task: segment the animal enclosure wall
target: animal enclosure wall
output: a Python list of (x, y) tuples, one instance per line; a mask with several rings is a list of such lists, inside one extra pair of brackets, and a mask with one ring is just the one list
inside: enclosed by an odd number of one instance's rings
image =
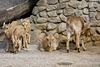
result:
[[(37, 17), (38, 20), (37, 21), (41, 19), (44, 19), (45, 22), (48, 18), (48, 22), (53, 22), (51, 21), (56, 22), (60, 22), (61, 21), (59, 17), (62, 16), (60, 17), (65, 16), (67, 17), (73, 14), (77, 15), (78, 16), (82, 16), (88, 20), (92, 21), (90, 22), (100, 21), (100, 0), (39, 0), (35, 7), (34, 6), (33, 12), (32, 12), (35, 17)], [(54, 18), (56, 19), (51, 19)]]
[[(33, 9), (31, 17), (34, 23), (33, 27), (36, 27), (36, 29), (40, 30), (35, 32), (40, 34), (41, 32), (41, 30), (46, 30), (50, 33), (56, 34), (60, 33), (64, 35), (66, 34), (65, 32), (66, 28), (66, 24), (63, 22), (67, 19), (66, 18), (72, 15), (80, 16), (84, 17), (87, 21), (93, 23), (100, 22), (100, 0), (39, 0), (36, 4), (36, 5)], [(100, 32), (100, 28), (99, 27), (96, 27), (94, 28), (93, 29), (96, 34), (96, 30)]]

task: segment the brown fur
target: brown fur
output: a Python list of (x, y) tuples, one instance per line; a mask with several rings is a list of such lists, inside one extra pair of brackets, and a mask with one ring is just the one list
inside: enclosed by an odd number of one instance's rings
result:
[(31, 28), (31, 24), (29, 19), (27, 18), (25, 19), (24, 19), (23, 23), (22, 23), (26, 32), (28, 33), (26, 35), (28, 43), (30, 43), (30, 39), (31, 35), (30, 34)]
[[(68, 24), (68, 28), (66, 34), (67, 32), (67, 39), (68, 39), (66, 44), (66, 48), (69, 53), (69, 42), (71, 38), (71, 37), (74, 33), (75, 36), (76, 44), (76, 46), (78, 50), (79, 53), (80, 51), (80, 40), (82, 31), (84, 27), (84, 23), (85, 23), (83, 18), (82, 17), (72, 16), (68, 18), (66, 23)], [(83, 43), (82, 46), (85, 51), (85, 47)], [(82, 40), (82, 42), (83, 42), (83, 41)]]
[[(12, 35), (15, 27), (16, 25), (17, 27), (18, 23), (17, 21), (12, 21), (12, 23), (7, 25), (5, 25), (5, 22), (3, 26), (4, 32), (6, 36), (7, 44), (6, 51), (7, 51), (14, 49), (10, 47), (12, 46), (13, 48), (11, 37), (12, 39)], [(13, 52), (12, 50), (11, 52)]]
[(55, 39), (54, 35), (49, 35), (51, 34), (48, 35), (43, 37), (43, 38), (40, 43), (39, 48), (41, 50), (43, 50), (51, 52), (56, 50), (58, 46), (56, 38)]
[[(16, 26), (14, 31), (12, 35), (12, 40), (15, 47), (14, 48), (18, 47), (19, 52), (21, 50), (21, 46), (27, 48), (27, 43), (28, 45), (26, 38), (26, 32), (23, 26), (21, 25), (17, 25), (19, 26)], [(23, 39), (23, 43), (22, 45), (22, 41)], [(19, 44), (20, 42), (21, 40), (21, 44)], [(16, 50), (15, 49), (15, 51), (16, 51)]]
[[(12, 42), (13, 45), (13, 50), (15, 53), (16, 51), (20, 51), (21, 48), (21, 46), (27, 48), (28, 46), (27, 43), (30, 42), (29, 27), (30, 25), (29, 26), (27, 22), (24, 22), (23, 24), (19, 24), (19, 22), (18, 21), (12, 21), (12, 23), (11, 24), (5, 25), (4, 23), (3, 28), (4, 28), (4, 33), (5, 33), (5, 35), (6, 35), (7, 39), (11, 40), (9, 42)], [(9, 45), (7, 45), (7, 52), (9, 48), (8, 47), (10, 46), (10, 44)], [(23, 40), (23, 44), (22, 44), (22, 40)], [(26, 25), (24, 23), (27, 23)], [(25, 27), (25, 26), (27, 26)]]

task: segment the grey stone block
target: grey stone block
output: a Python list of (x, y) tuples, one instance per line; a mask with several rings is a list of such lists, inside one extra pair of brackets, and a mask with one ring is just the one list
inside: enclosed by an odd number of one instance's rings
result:
[(40, 17), (47, 17), (47, 12), (46, 11), (42, 11), (41, 13), (40, 11)]
[(52, 30), (56, 28), (57, 26), (57, 24), (52, 23), (48, 23), (47, 28), (47, 30)]
[(41, 30), (46, 30), (47, 26), (47, 23), (43, 23), (41, 24), (35, 24), (35, 28)]
[(57, 9), (57, 5), (47, 5), (47, 11), (51, 11)]
[(96, 2), (89, 2), (89, 8), (93, 7), (96, 8), (98, 7), (98, 3)]
[(41, 6), (46, 6), (47, 2), (47, 0), (39, 0), (36, 5)]
[(59, 33), (62, 32), (66, 30), (66, 23), (60, 23), (58, 26), (58, 31)]
[(92, 18), (96, 16), (96, 12), (90, 12), (90, 16), (89, 14), (90, 18)]
[(70, 1), (68, 5), (71, 7), (76, 8), (77, 8), (78, 4), (77, 1)]
[(83, 14), (87, 15), (88, 13), (89, 15), (89, 9), (85, 8), (83, 10)]
[(47, 22), (47, 18), (38, 18), (37, 21), (37, 23), (43, 23)]
[(47, 0), (47, 3), (53, 5), (53, 4), (57, 4), (58, 2), (58, 0)]
[(39, 6), (38, 9), (39, 13), (40, 12), (46, 9), (46, 6)]
[(95, 12), (96, 10), (96, 8), (92, 7), (88, 10), (91, 12)]
[(64, 15), (67, 16), (74, 14), (75, 10), (72, 8), (67, 8), (65, 9), (64, 10)]
[(58, 9), (62, 9), (66, 7), (66, 3), (59, 3), (58, 5)]
[(59, 14), (60, 20), (61, 18), (61, 21), (65, 22), (67, 19), (62, 13), (60, 16)]
[(84, 1), (78, 2), (78, 9), (82, 9), (86, 7), (88, 7), (88, 3), (87, 2), (83, 0)]
[(57, 15), (63, 14), (63, 10), (61, 9), (59, 10), (57, 10)]
[(97, 8), (97, 11), (100, 12), (100, 4)]
[(50, 17), (52, 18), (48, 18), (48, 21), (52, 23), (57, 23), (61, 22), (60, 18), (58, 17)]
[(35, 15), (39, 12), (38, 8), (36, 7), (34, 7), (32, 11), (32, 14)]
[(99, 20), (100, 20), (100, 13), (98, 12), (96, 16), (96, 19)]
[(47, 15), (50, 17), (56, 17), (57, 15), (56, 11), (49, 11), (51, 12), (47, 12)]

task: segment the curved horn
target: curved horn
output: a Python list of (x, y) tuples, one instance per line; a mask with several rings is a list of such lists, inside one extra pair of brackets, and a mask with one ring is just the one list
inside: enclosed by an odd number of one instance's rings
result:
[(46, 30), (43, 30), (43, 33), (47, 34), (46, 35), (47, 37), (48, 33)]

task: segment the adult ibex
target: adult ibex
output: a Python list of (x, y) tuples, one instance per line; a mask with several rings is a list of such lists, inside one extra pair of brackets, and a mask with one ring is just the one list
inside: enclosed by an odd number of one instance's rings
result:
[[(86, 49), (84, 45), (84, 41), (82, 39), (81, 41), (81, 36), (82, 34), (86, 34), (86, 32), (90, 27), (82, 17), (73, 16), (69, 16), (71, 17), (68, 17), (66, 22), (67, 26), (67, 30), (66, 31), (67, 35), (67, 39), (66, 46), (67, 52), (69, 52), (69, 41), (71, 40), (71, 36), (74, 35), (75, 35), (75, 39), (76, 45), (78, 52), (80, 52), (80, 42), (81, 42), (83, 49), (83, 50), (87, 50)], [(87, 25), (87, 26), (86, 27), (86, 25)]]

